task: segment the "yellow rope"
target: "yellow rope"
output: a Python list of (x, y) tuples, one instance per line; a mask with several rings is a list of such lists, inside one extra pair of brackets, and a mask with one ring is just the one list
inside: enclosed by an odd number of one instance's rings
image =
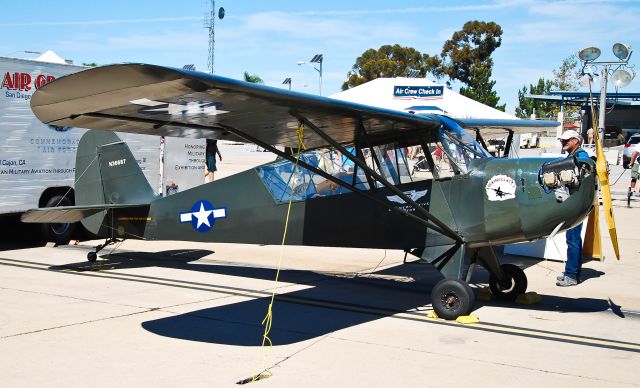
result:
[[(263, 337), (261, 347), (268, 345), (269, 351), (273, 345), (273, 341), (268, 337), (272, 327), (273, 317), (273, 305), (275, 301), (276, 289), (278, 284), (281, 267), (289, 222), (293, 197), (293, 189), (291, 189), (287, 212), (281, 245), (280, 253), (277, 268), (276, 275), (274, 280), (271, 298), (266, 315), (261, 323), (264, 327)], [(301, 150), (306, 150), (306, 147), (303, 141), (304, 131), (304, 124), (301, 123), (296, 131), (298, 138), (298, 146), (295, 165), (292, 174), (292, 178), (294, 177), (299, 165)], [(250, 381), (255, 381), (272, 376), (271, 371), (265, 366), (269, 353), (264, 353), (262, 372), (252, 377)]]

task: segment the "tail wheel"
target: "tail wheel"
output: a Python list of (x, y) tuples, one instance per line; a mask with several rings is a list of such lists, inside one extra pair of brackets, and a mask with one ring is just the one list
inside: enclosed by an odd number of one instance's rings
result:
[(470, 286), (465, 282), (455, 279), (443, 279), (436, 284), (431, 293), (431, 299), (434, 310), (439, 317), (449, 320), (454, 320), (460, 316), (467, 315), (472, 311), (475, 301), (475, 296)]
[[(70, 240), (76, 229), (76, 224), (72, 223), (47, 223), (42, 225), (42, 230), (44, 238), (48, 241), (60, 244), (67, 244)], [(45, 205), (45, 207), (70, 206), (74, 204), (66, 197), (58, 195), (49, 199)]]
[(501, 284), (496, 277), (492, 274), (489, 280), (489, 286), (493, 295), (502, 300), (515, 301), (518, 295), (525, 293), (527, 288), (528, 283), (526, 275), (520, 267), (512, 264), (502, 264), (501, 268), (505, 278), (505, 282)]

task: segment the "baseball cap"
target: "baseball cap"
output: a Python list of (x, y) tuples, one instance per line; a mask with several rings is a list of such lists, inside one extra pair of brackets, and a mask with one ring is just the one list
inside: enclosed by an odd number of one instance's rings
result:
[(562, 134), (560, 138), (562, 140), (568, 140), (574, 138), (580, 140), (581, 138), (580, 134), (577, 131), (573, 130), (568, 130), (563, 133)]

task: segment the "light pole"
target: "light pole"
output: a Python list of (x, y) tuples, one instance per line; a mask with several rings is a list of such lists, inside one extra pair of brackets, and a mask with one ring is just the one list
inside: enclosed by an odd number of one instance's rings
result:
[(408, 69), (407, 72), (407, 77), (410, 78), (418, 78), (420, 74), (420, 71), (416, 69)]
[[(322, 93), (322, 70), (323, 58), (323, 54), (317, 54), (309, 61), (309, 65), (313, 67), (319, 74), (319, 94), (321, 97)], [(299, 66), (307, 63), (303, 61), (296, 62)], [(317, 63), (319, 64), (319, 68), (312, 65), (310, 64), (312, 63)]]
[(287, 85), (288, 85), (290, 91), (291, 89), (292, 82), (291, 78), (285, 78), (285, 80), (281, 83)]
[(589, 76), (589, 85), (591, 85), (593, 75), (592, 71), (584, 72), (587, 67), (602, 65), (601, 72), (601, 86), (599, 111), (598, 128), (601, 144), (604, 144), (605, 117), (606, 109), (606, 93), (609, 74), (611, 71), (611, 78), (616, 88), (625, 87), (634, 79), (636, 73), (630, 68), (627, 72), (627, 66), (633, 51), (629, 45), (619, 43), (615, 43), (612, 48), (613, 53), (619, 61), (602, 61), (598, 62), (594, 61), (601, 55), (601, 50), (596, 47), (590, 47), (580, 50), (578, 55), (583, 64), (582, 70), (582, 74)]

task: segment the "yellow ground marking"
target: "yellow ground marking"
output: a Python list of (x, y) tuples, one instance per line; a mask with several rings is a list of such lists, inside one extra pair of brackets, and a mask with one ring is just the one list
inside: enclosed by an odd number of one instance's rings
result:
[[(631, 351), (640, 352), (640, 344), (566, 334), (550, 332), (483, 322), (468, 324), (431, 317), (427, 314), (416, 312), (400, 312), (386, 309), (302, 298), (279, 293), (277, 298), (283, 302), (287, 302), (354, 312), (385, 316), (391, 316), (397, 318), (422, 321), (444, 325), (455, 326), (486, 331), (567, 342), (588, 345), (593, 345)], [(185, 281), (148, 277), (140, 275), (124, 274), (103, 270), (99, 272), (93, 271), (80, 271), (72, 269), (51, 269), (51, 264), (34, 263), (8, 259), (0, 259), (0, 264), (28, 268), (81, 275), (116, 279), (179, 287), (189, 287), (201, 290), (244, 296), (252, 298), (263, 298), (271, 296), (271, 292), (247, 290), (229, 287), (225, 287)]]

